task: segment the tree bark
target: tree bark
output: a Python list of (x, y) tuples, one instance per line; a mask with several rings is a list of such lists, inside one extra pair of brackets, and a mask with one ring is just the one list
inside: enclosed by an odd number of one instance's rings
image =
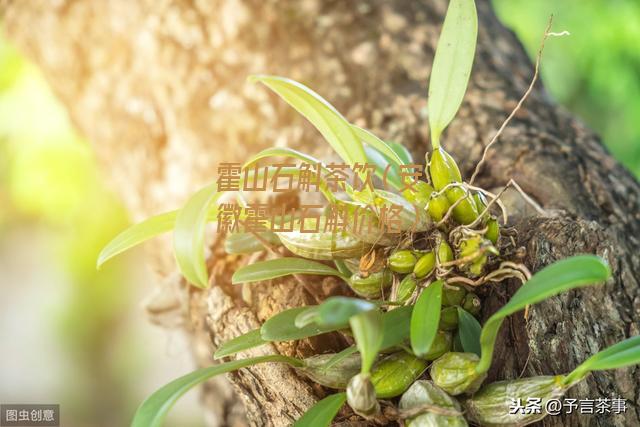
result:
[[(426, 91), (435, 45), (447, 4), (446, 0), (345, 2), (312, 0), (108, 1), (0, 1), (0, 13), (7, 35), (39, 66), (79, 130), (92, 142), (101, 165), (136, 220), (180, 206), (188, 195), (215, 177), (215, 167), (222, 161), (241, 161), (248, 155), (273, 144), (300, 148), (326, 160), (329, 152), (318, 134), (288, 107), (261, 88), (244, 82), (249, 73), (279, 74), (302, 81), (327, 98), (351, 120), (388, 139), (404, 143), (421, 160), (428, 148)], [(509, 205), (518, 213), (518, 244), (526, 248), (525, 262), (533, 270), (577, 252), (595, 252), (609, 259), (615, 277), (605, 286), (568, 293), (532, 307), (527, 320), (514, 314), (503, 327), (492, 378), (566, 373), (599, 349), (640, 332), (640, 256), (640, 186), (628, 172), (608, 155), (595, 134), (548, 98), (540, 83), (492, 150), (478, 184), (487, 188), (502, 186), (512, 177), (540, 204), (558, 214), (551, 218), (532, 217), (517, 201)], [(293, 279), (237, 290), (228, 285), (231, 271), (248, 260), (223, 254), (218, 243), (211, 246), (212, 287), (206, 291), (190, 290), (176, 275), (168, 238), (150, 249), (151, 261), (163, 281), (148, 308), (153, 320), (164, 325), (180, 324), (190, 334), (199, 365), (210, 365), (212, 352), (221, 342), (250, 330), (281, 309), (314, 302), (316, 298), (344, 291), (340, 285), (327, 278), (310, 293)], [(484, 147), (527, 88), (533, 67), (515, 36), (498, 22), (486, 0), (478, 0), (479, 43), (468, 93), (459, 114), (445, 135), (444, 144), (458, 161), (465, 176), (469, 177)], [(287, 426), (325, 392), (286, 368), (264, 364), (228, 376), (244, 406), (249, 424)], [(626, 414), (547, 416), (544, 426), (581, 426), (640, 425), (640, 368), (630, 368), (595, 374), (569, 393), (576, 398), (622, 397), (628, 400)], [(245, 418), (220, 380), (206, 387), (205, 402), (215, 413), (219, 424), (242, 425)], [(246, 353), (278, 352), (303, 355), (341, 346), (339, 336), (298, 343), (266, 346)], [(513, 283), (486, 288), (485, 318), (516, 289)]]

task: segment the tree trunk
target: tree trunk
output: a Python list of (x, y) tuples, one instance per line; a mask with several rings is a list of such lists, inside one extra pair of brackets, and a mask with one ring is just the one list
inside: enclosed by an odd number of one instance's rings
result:
[[(386, 138), (404, 143), (421, 160), (429, 147), (426, 111), (426, 89), (435, 45), (447, 4), (446, 0), (345, 2), (312, 0), (106, 1), (0, 1), (0, 13), (8, 36), (38, 65), (69, 112), (74, 124), (91, 140), (101, 164), (136, 220), (180, 206), (188, 195), (215, 177), (219, 162), (243, 160), (247, 155), (272, 144), (296, 147), (326, 159), (328, 152), (319, 135), (290, 108), (260, 87), (244, 82), (249, 73), (280, 74), (304, 82), (328, 99), (351, 120)], [(566, 373), (599, 349), (640, 332), (640, 256), (640, 186), (628, 172), (609, 156), (594, 133), (549, 100), (539, 84), (491, 153), (478, 183), (486, 188), (502, 186), (512, 177), (541, 205), (558, 213), (550, 218), (525, 216), (518, 202), (510, 205), (520, 214), (518, 243), (526, 249), (525, 263), (533, 270), (577, 252), (596, 252), (609, 260), (615, 276), (606, 286), (571, 292), (531, 308), (527, 322), (520, 313), (504, 324), (492, 378)], [(187, 288), (176, 276), (168, 239), (150, 249), (154, 265), (163, 281), (149, 307), (153, 320), (166, 325), (180, 323), (191, 336), (199, 365), (210, 365), (212, 351), (222, 342), (258, 326), (272, 314), (341, 291), (340, 285), (327, 279), (311, 293), (292, 279), (238, 291), (229, 285), (230, 271), (248, 260), (224, 255), (217, 244), (212, 245), (212, 287), (205, 292)], [(465, 176), (470, 175), (484, 147), (525, 90), (532, 76), (532, 65), (515, 37), (498, 22), (486, 0), (478, 0), (479, 44), (469, 89), (461, 110), (445, 136), (444, 143), (458, 161)], [(265, 364), (228, 375), (252, 425), (288, 425), (324, 393), (287, 368)], [(597, 373), (569, 393), (576, 398), (622, 397), (628, 400), (626, 414), (566, 415), (545, 418), (543, 425), (585, 426), (640, 425), (640, 368)], [(221, 424), (244, 424), (242, 411), (220, 381), (206, 387), (205, 400)], [(341, 345), (337, 336), (293, 344), (269, 345), (246, 353), (276, 352), (303, 355)], [(493, 296), (483, 309), (485, 318), (514, 291), (515, 284), (499, 284), (485, 291)]]

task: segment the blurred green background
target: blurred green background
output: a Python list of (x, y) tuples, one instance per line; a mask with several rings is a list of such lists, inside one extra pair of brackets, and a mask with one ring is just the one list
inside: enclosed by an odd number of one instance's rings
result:
[(566, 37), (552, 38), (546, 43), (541, 70), (542, 79), (548, 91), (553, 97), (599, 133), (610, 152), (636, 176), (640, 177), (640, 0), (492, 0), (494, 8), (504, 24), (515, 32), (529, 53), (530, 57), (534, 60), (550, 15), (554, 15), (553, 31), (569, 31), (571, 35)]
[[(72, 127), (66, 112), (51, 92), (40, 72), (0, 36), (0, 338), (0, 403), (60, 403), (63, 426), (108, 427), (128, 425), (137, 405), (154, 390), (194, 368), (185, 339), (176, 332), (153, 327), (145, 317), (140, 303), (154, 284), (138, 253), (128, 254), (109, 263), (100, 271), (95, 270), (96, 258), (102, 246), (127, 225), (127, 215), (117, 198), (106, 188), (89, 145)], [(190, 393), (189, 398), (177, 406), (169, 425), (202, 425), (202, 411), (198, 410), (196, 393)]]
[[(153, 285), (138, 252), (119, 258), (100, 271), (95, 271), (95, 257), (104, 243), (127, 224), (127, 216), (116, 197), (108, 191), (100, 175), (89, 145), (78, 135), (37, 69), (26, 61), (4, 38), (0, 38), (0, 293), (0, 327), (2, 363), (0, 367), (0, 402), (61, 403), (64, 426), (125, 426), (138, 403), (153, 390), (192, 368), (190, 356), (179, 336), (149, 325), (141, 311), (140, 302)], [(575, 0), (493, 0), (501, 20), (518, 34), (533, 59), (549, 15), (555, 14), (555, 31), (568, 30), (572, 36), (551, 39), (546, 48), (541, 72), (550, 94), (601, 134), (610, 151), (636, 175), (640, 175), (640, 4), (637, 0), (579, 1)], [(197, 393), (190, 393), (190, 398), (179, 403), (168, 425), (201, 425), (201, 412), (197, 408)]]

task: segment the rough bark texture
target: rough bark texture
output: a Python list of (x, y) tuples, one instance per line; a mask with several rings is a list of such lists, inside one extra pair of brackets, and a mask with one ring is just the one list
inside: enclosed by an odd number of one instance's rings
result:
[[(426, 87), (437, 36), (447, 4), (446, 0), (340, 1), (303, 0), (115, 1), (0, 1), (0, 12), (7, 35), (38, 64), (78, 128), (93, 142), (98, 158), (136, 220), (178, 206), (189, 194), (213, 178), (218, 162), (238, 160), (271, 144), (302, 148), (326, 159), (327, 151), (316, 132), (290, 109), (263, 89), (245, 82), (246, 75), (257, 72), (285, 75), (307, 83), (337, 106), (351, 120), (371, 129), (382, 137), (405, 143), (420, 159), (428, 149)], [(511, 378), (519, 376), (567, 372), (592, 353), (624, 337), (640, 333), (640, 256), (640, 187), (633, 177), (608, 155), (596, 135), (548, 99), (539, 85), (491, 153), (479, 183), (486, 187), (498, 186), (513, 178), (544, 207), (563, 211), (555, 218), (521, 218), (519, 243), (527, 248), (526, 262), (533, 270), (575, 252), (596, 252), (610, 259), (615, 277), (605, 287), (569, 293), (532, 308), (528, 321), (514, 315), (503, 328), (494, 377)], [(230, 268), (248, 260), (223, 256), (214, 244), (212, 288), (205, 292), (189, 290), (177, 280), (167, 240), (152, 249), (154, 267), (165, 280), (149, 307), (155, 321), (166, 325), (180, 323), (191, 335), (199, 364), (211, 363), (211, 352), (219, 343), (259, 325), (261, 321), (283, 308), (313, 302), (315, 297), (340, 292), (340, 285), (326, 280), (313, 295), (292, 280), (247, 288), (240, 294), (229, 287)], [(477, 0), (480, 18), (479, 43), (471, 84), (462, 109), (443, 140), (468, 177), (484, 146), (524, 91), (532, 75), (532, 66), (516, 38), (499, 24), (485, 0)], [(322, 394), (287, 368), (265, 365), (229, 376), (252, 425), (288, 425)], [(574, 397), (591, 398), (619, 396), (627, 399), (629, 408), (624, 415), (577, 415), (548, 417), (543, 424), (573, 426), (640, 425), (640, 368), (596, 374), (570, 392)], [(204, 399), (222, 424), (243, 425), (243, 413), (220, 381), (207, 387)], [(341, 344), (333, 337), (315, 342), (264, 348), (255, 351), (306, 354)], [(505, 301), (514, 284), (491, 288), (496, 301)], [(496, 303), (485, 306), (485, 316), (496, 309)]]

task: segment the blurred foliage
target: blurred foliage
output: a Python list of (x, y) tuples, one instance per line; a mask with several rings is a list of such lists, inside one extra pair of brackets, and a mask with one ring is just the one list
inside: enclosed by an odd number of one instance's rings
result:
[[(122, 315), (130, 303), (129, 287), (122, 284), (132, 280), (125, 260), (114, 262), (98, 273), (95, 268), (96, 257), (100, 249), (114, 234), (127, 225), (126, 213), (116, 199), (102, 184), (90, 147), (75, 133), (65, 112), (35, 68), (26, 62), (15, 49), (0, 38), (0, 237), (11, 230), (32, 229), (44, 236), (52, 259), (43, 260), (41, 268), (52, 265), (61, 270), (70, 285), (70, 289), (58, 289), (66, 296), (65, 305), (58, 307), (53, 320), (51, 314), (25, 311), (25, 315), (41, 316), (64, 349), (68, 372), (60, 372), (61, 378), (72, 379), (63, 382), (59, 400), (66, 410), (66, 421), (73, 425), (125, 425), (138, 399), (120, 384), (122, 377), (130, 373), (120, 369), (123, 362), (114, 358), (110, 348), (123, 329)], [(54, 349), (41, 348), (35, 342), (33, 350), (46, 354)], [(45, 357), (42, 362), (50, 369), (60, 369)], [(43, 297), (50, 292), (42, 288)]]
[[(129, 223), (126, 212), (116, 196), (107, 189), (90, 145), (74, 129), (65, 109), (55, 97), (40, 72), (3, 38), (0, 30), (0, 244), (11, 245), (11, 236), (18, 236), (31, 253), (45, 253), (46, 258), (29, 267), (43, 272), (44, 281), (26, 284), (21, 278), (7, 278), (0, 274), (0, 292), (11, 300), (18, 292), (28, 296), (28, 289), (3, 289), (16, 284), (37, 287), (35, 293), (41, 301), (56, 295), (55, 302), (47, 306), (37, 305), (19, 313), (20, 319), (11, 319), (12, 324), (45, 326), (36, 332), (55, 336), (56, 349), (51, 347), (51, 340), (34, 341), (22, 350), (41, 354), (41, 366), (34, 368), (25, 362), (16, 367), (22, 375), (34, 375), (45, 370), (57, 378), (57, 388), (48, 403), (60, 403), (63, 425), (107, 427), (127, 425), (140, 402), (154, 389), (190, 369), (176, 356), (167, 358), (166, 335), (154, 341), (149, 329), (141, 329), (138, 324), (144, 321), (139, 309), (131, 303), (141, 295), (141, 270), (135, 266), (135, 253), (109, 261), (100, 271), (96, 270), (97, 256), (102, 247)], [(182, 404), (182, 410), (174, 415), (182, 426), (200, 425), (200, 415)], [(21, 396), (42, 395), (42, 390), (18, 390)], [(54, 290), (48, 278), (61, 275), (64, 279), (63, 287), (56, 281)], [(9, 339), (22, 333), (9, 325), (0, 325), (9, 329)], [(20, 256), (20, 248), (15, 252), (9, 248), (9, 256)], [(9, 266), (18, 260), (8, 259)]]
[(589, 1), (573, 0), (493, 0), (494, 7), (501, 20), (516, 33), (533, 59), (539, 46), (541, 37), (550, 15), (554, 15), (553, 30), (557, 32), (565, 30), (570, 32), (571, 36), (551, 39), (546, 45), (542, 66), (542, 77), (547, 89), (558, 101), (580, 117), (603, 137), (604, 142), (614, 156), (631, 170), (636, 176), (640, 175), (640, 0), (593, 0)]

